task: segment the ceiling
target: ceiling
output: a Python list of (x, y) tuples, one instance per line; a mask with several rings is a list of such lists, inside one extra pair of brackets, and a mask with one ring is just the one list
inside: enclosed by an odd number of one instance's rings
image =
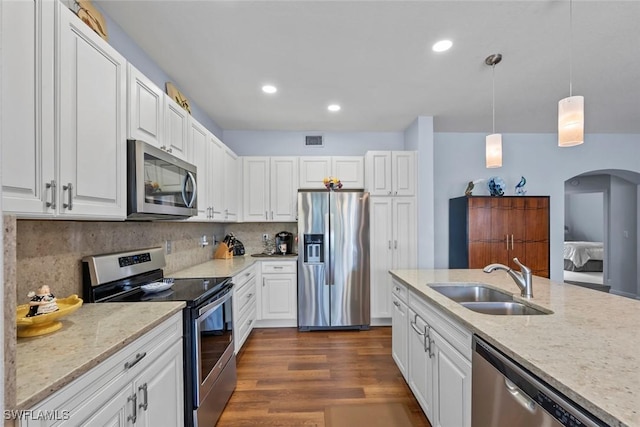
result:
[[(224, 130), (402, 131), (419, 116), (433, 116), (437, 132), (492, 132), (492, 69), (483, 62), (489, 54), (502, 53), (503, 61), (495, 67), (495, 132), (557, 132), (557, 101), (569, 95), (571, 55), (573, 95), (585, 95), (585, 132), (590, 133), (640, 133), (640, 1), (573, 0), (573, 37), (570, 28), (569, 0), (505, 1), (365, 1), (282, 1), (94, 0), (175, 82), (179, 88)], [(449, 51), (437, 54), (431, 51), (431, 44), (446, 37), (455, 43)], [(267, 82), (279, 87), (275, 95), (262, 94), (261, 87)], [(326, 110), (329, 103), (339, 103), (343, 109), (335, 114)]]

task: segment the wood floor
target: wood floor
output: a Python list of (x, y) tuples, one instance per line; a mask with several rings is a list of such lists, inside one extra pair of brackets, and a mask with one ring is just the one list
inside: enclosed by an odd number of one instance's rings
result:
[(324, 411), (327, 406), (340, 404), (394, 402), (403, 402), (410, 411), (414, 427), (431, 427), (404, 380), (391, 356), (391, 327), (375, 327), (368, 331), (324, 331), (300, 332), (295, 328), (254, 329), (239, 355), (237, 360), (238, 384), (218, 423), (217, 427), (254, 426), (325, 426)]

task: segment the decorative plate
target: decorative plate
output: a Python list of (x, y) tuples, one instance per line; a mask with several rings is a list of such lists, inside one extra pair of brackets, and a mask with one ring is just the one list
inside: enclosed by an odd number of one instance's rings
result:
[(168, 289), (173, 286), (173, 279), (165, 279), (159, 282), (154, 282), (146, 285), (142, 285), (140, 288), (146, 293), (154, 293), (163, 291)]

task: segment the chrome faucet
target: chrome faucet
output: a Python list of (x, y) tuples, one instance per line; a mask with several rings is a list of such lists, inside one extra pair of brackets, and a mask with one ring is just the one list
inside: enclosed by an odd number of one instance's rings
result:
[(496, 270), (505, 270), (512, 278), (520, 289), (521, 291), (521, 296), (525, 298), (533, 298), (532, 287), (532, 273), (531, 269), (522, 264), (517, 258), (513, 258), (513, 260), (520, 268), (521, 272), (517, 272), (507, 266), (497, 263), (488, 265), (482, 270), (486, 273), (490, 273)]

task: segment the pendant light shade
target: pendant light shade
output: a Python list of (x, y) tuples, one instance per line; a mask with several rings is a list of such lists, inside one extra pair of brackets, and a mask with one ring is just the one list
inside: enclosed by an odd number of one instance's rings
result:
[(584, 96), (570, 96), (559, 101), (558, 106), (558, 145), (561, 147), (570, 147), (584, 143)]
[(502, 167), (502, 135), (498, 133), (495, 133), (495, 65), (501, 61), (502, 55), (498, 53), (488, 56), (485, 60), (485, 64), (492, 66), (492, 131), (494, 132), (486, 137), (485, 152), (486, 168), (495, 168)]
[(486, 168), (495, 168), (502, 167), (502, 134), (494, 134), (486, 136)]

